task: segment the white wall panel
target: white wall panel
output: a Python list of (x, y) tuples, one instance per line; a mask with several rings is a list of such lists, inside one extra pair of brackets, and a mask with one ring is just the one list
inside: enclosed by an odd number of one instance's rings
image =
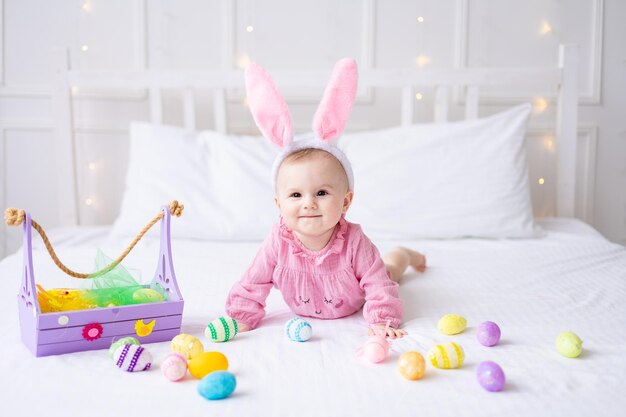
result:
[[(566, 3), (556, 0), (542, 0), (512, 1), (490, 0), (473, 1), (469, 0), (458, 0), (459, 8), (467, 10), (462, 18), (466, 19), (467, 32), (458, 31), (460, 38), (457, 42), (459, 48), (464, 48), (457, 53), (461, 60), (460, 65), (473, 66), (532, 66), (551, 65), (554, 61), (554, 51), (559, 44), (570, 43), (579, 45), (579, 90), (582, 103), (598, 103), (600, 98), (602, 50), (603, 10), (604, 0), (571, 0)], [(489, 96), (505, 101), (523, 100), (529, 95), (519, 91), (493, 93)], [(542, 85), (529, 79), (529, 86)]]
[(226, 38), (224, 34), (225, 23), (221, 17), (225, 6), (224, 1), (183, 0), (179, 1), (157, 0), (147, 2), (146, 10), (147, 14), (147, 21), (148, 67), (159, 69), (217, 69), (221, 68), (223, 42)]
[[(16, 123), (1, 130), (3, 134), (1, 140), (4, 151), (3, 166), (3, 210), (7, 207), (15, 207), (28, 210), (40, 224), (53, 226), (57, 224), (58, 212), (56, 203), (57, 185), (54, 168), (54, 143), (51, 139), (53, 128), (44, 122), (32, 120), (22, 125)], [(6, 230), (2, 237), (8, 254), (18, 248), (22, 241), (21, 227), (9, 228), (3, 225)]]

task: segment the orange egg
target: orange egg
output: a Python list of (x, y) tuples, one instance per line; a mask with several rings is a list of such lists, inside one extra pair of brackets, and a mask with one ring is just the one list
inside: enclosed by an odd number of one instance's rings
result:
[(401, 355), (398, 361), (398, 369), (401, 375), (405, 378), (411, 380), (416, 380), (422, 378), (425, 372), (426, 365), (423, 356), (419, 352), (411, 351), (405, 353)]

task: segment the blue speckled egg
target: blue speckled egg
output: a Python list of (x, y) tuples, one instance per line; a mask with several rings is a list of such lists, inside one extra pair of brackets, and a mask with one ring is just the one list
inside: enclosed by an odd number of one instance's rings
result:
[(197, 389), (199, 394), (203, 397), (209, 400), (216, 400), (225, 398), (231, 395), (236, 387), (236, 379), (234, 375), (227, 371), (216, 371), (209, 374), (202, 379), (198, 385)]

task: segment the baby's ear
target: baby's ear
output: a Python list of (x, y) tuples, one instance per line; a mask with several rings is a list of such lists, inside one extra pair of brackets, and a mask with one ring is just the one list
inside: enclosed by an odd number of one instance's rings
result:
[(250, 63), (246, 69), (245, 76), (246, 91), (249, 107), (255, 122), (264, 136), (282, 148), (290, 144), (293, 138), (292, 131), (292, 121), (285, 100), (277, 88), (273, 80), (270, 76), (262, 67), (255, 63)]
[(322, 99), (316, 112), (313, 122), (313, 130), (319, 138), (328, 142), (336, 138), (343, 132), (355, 98), (357, 83), (357, 68), (355, 60), (351, 58), (345, 58), (340, 60), (336, 63), (325, 91)]
[(350, 190), (346, 195), (344, 198), (343, 208), (342, 212), (345, 214), (349, 208), (352, 202), (354, 194), (354, 192)]

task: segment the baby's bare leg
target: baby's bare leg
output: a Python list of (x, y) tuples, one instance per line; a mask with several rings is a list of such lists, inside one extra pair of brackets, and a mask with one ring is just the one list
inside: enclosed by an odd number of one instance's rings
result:
[(390, 274), (392, 281), (399, 282), (402, 276), (410, 264), (417, 272), (423, 272), (426, 267), (426, 258), (419, 252), (403, 247), (396, 247), (395, 249), (388, 253), (382, 258)]

